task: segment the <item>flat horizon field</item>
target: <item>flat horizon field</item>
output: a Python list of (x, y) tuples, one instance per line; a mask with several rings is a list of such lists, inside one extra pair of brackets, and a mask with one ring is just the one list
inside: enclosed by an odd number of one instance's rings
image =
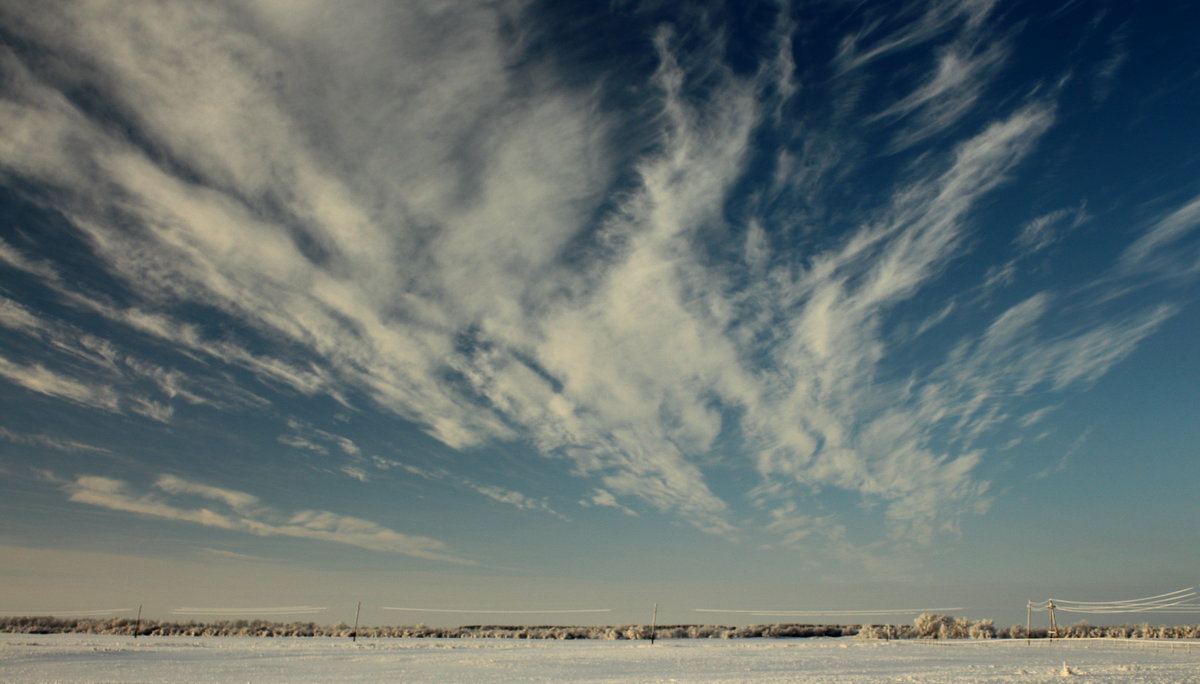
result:
[(958, 683), (1017, 682), (1024, 684), (1067, 681), (1157, 684), (1200, 682), (1200, 642), (1120, 642), (1096, 640), (1027, 644), (1021, 640), (940, 642), (843, 639), (663, 640), (654, 643), (630, 641), (544, 641), (476, 639), (375, 639), (355, 641), (327, 638), (129, 637), (103, 635), (0, 634), (0, 682), (312, 682), (644, 682), (805, 682), (873, 684), (896, 682)]

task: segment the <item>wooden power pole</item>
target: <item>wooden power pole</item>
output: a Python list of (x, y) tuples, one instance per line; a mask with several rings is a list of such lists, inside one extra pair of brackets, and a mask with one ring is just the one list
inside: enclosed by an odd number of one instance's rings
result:
[(1052, 640), (1057, 638), (1058, 634), (1055, 610), (1056, 607), (1052, 599), (1048, 601), (1049, 624), (1049, 636)]

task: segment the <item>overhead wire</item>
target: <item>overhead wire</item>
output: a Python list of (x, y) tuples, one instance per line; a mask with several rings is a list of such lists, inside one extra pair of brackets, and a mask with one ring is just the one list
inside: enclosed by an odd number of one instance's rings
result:
[(103, 616), (117, 613), (132, 612), (134, 608), (116, 608), (112, 609), (88, 610), (60, 611), (31, 611), (27, 610), (17, 611), (8, 611), (0, 610), (0, 615), (44, 616), (47, 617), (70, 617)]
[(694, 612), (715, 613), (747, 614), (757, 616), (770, 616), (779, 617), (794, 616), (803, 617), (826, 616), (865, 616), (888, 615), (908, 615), (926, 613), (934, 613), (966, 610), (966, 607), (948, 607), (944, 608), (890, 609), (819, 610), (755, 610), (733, 609), (693, 609)]
[(1061, 602), (1077, 605), (1107, 605), (1149, 602), (1157, 600), (1172, 600), (1180, 594), (1188, 594), (1194, 597), (1197, 593), (1194, 587), (1186, 588), (1158, 595), (1139, 598), (1114, 601), (1093, 602), (1081, 601), (1072, 601), (1066, 600)]
[(1050, 599), (1036, 602), (1032, 601), (1027, 602), (1027, 607), (1031, 610), (1041, 611), (1058, 610), (1064, 612), (1090, 614), (1162, 613), (1200, 613), (1200, 603), (1190, 602), (1199, 595), (1193, 586), (1159, 595), (1112, 601), (1081, 601)]
[(327, 611), (327, 607), (299, 606), (290, 606), (286, 607), (236, 608), (211, 608), (183, 607), (172, 609), (171, 614), (214, 615), (284, 615), (311, 614)]
[(612, 612), (610, 608), (596, 609), (557, 609), (535, 610), (504, 610), (482, 609), (464, 609), (401, 607), (382, 606), (383, 610), (414, 612), (443, 613), (484, 614), (559, 614), (582, 613), (599, 613)]

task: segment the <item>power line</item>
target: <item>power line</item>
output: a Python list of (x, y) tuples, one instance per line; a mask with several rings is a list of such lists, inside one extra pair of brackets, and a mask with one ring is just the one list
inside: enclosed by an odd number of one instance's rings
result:
[(326, 611), (327, 607), (297, 606), (285, 607), (243, 608), (208, 608), (182, 607), (171, 610), (171, 614), (216, 615), (277, 615), (310, 614)]
[(1060, 610), (1064, 612), (1091, 614), (1164, 613), (1200, 613), (1200, 603), (1191, 602), (1198, 596), (1194, 586), (1167, 593), (1140, 598), (1111, 601), (1078, 601), (1051, 599), (1039, 602), (1028, 602), (1028, 610), (1045, 611)]
[(414, 612), (445, 613), (497, 614), (559, 614), (582, 613), (601, 613), (612, 612), (610, 608), (598, 609), (559, 609), (537, 610), (501, 610), (479, 609), (453, 609), (431, 608), (399, 607), (393, 607), (383, 606), (383, 610)]
[(1185, 594), (1189, 596), (1196, 596), (1196, 590), (1192, 587), (1186, 588), (1163, 594), (1141, 598), (1099, 602), (1073, 601), (1059, 601), (1059, 603), (1069, 603), (1075, 605), (1098, 605), (1096, 606), (1135, 603), (1154, 602), (1160, 600), (1165, 601), (1179, 599), (1181, 594)]
[(888, 609), (869, 610), (865, 609), (847, 610), (766, 610), (718, 609), (693, 609), (694, 612), (715, 613), (747, 614), (757, 616), (773, 616), (780, 617), (795, 616), (799, 617), (814, 616), (871, 616), (894, 615), (912, 615), (924, 613), (936, 613), (967, 610), (965, 607), (946, 607), (942, 608)]
[(116, 613), (133, 612), (134, 608), (117, 608), (113, 609), (91, 610), (63, 611), (14, 611), (0, 610), (0, 614), (7, 615), (38, 616), (59, 617), (69, 617), (102, 616)]

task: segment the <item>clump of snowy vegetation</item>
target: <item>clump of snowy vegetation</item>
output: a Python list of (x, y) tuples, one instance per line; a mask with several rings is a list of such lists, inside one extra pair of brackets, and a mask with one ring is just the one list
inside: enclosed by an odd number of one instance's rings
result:
[[(47, 616), (0, 617), (0, 633), (72, 633), (151, 636), (316, 637), (407, 638), (572, 639), (632, 640), (650, 639), (652, 629), (647, 625), (571, 626), (470, 625), (457, 627), (432, 627), (424, 625), (361, 626), (356, 630), (348, 624), (320, 625), (313, 622), (283, 623), (243, 619), (208, 622), (177, 622), (120, 618), (63, 618)], [(1047, 638), (1046, 628), (1033, 628), (1027, 635), (1024, 626), (1017, 625), (999, 631), (990, 620), (969, 621), (965, 618), (926, 613), (917, 617), (912, 625), (878, 624), (761, 624), (738, 627), (721, 625), (660, 625), (652, 630), (656, 639), (718, 639), (838, 637), (855, 636), (866, 639), (936, 639)], [(1140, 625), (1094, 626), (1082, 622), (1059, 628), (1059, 636), (1067, 638), (1106, 637), (1111, 638), (1200, 639), (1200, 625), (1160, 626), (1144, 624)]]
[[(907, 639), (914, 638), (937, 639), (1048, 638), (1047, 628), (1035, 627), (1026, 631), (1025, 626), (1015, 625), (1006, 629), (997, 629), (991, 619), (985, 619), (972, 622), (965, 618), (926, 613), (917, 617), (912, 626), (896, 625), (863, 625), (856, 634), (861, 638), (878, 639)], [(1085, 621), (1059, 628), (1058, 635), (1063, 638), (1106, 638), (1189, 639), (1200, 638), (1200, 625), (1154, 626), (1146, 624), (1138, 625), (1093, 626)]]

